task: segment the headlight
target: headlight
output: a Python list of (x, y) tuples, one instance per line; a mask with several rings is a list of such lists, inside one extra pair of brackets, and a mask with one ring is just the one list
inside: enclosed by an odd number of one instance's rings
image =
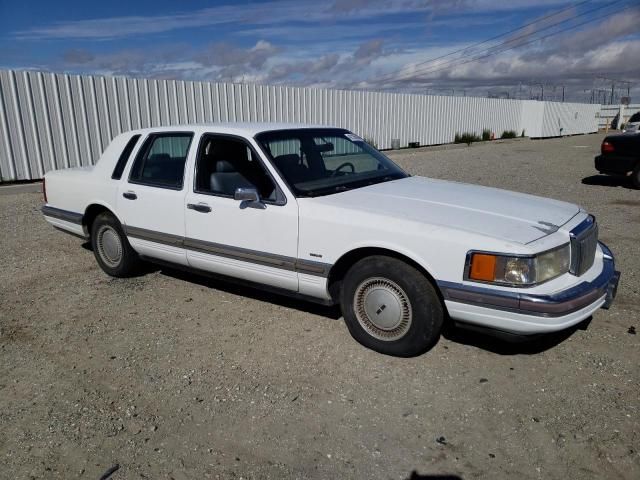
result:
[(533, 256), (513, 256), (481, 252), (470, 252), (465, 273), (465, 280), (477, 281), (491, 283), (507, 285), (528, 286), (544, 282), (568, 272), (570, 263), (570, 244), (565, 245)]

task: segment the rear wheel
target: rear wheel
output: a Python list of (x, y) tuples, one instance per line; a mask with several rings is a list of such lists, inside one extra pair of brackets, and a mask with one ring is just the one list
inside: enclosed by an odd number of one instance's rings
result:
[(640, 164), (638, 164), (631, 174), (631, 181), (635, 189), (640, 189)]
[(361, 260), (352, 266), (345, 276), (341, 293), (341, 306), (344, 318), (351, 335), (363, 345), (376, 351), (390, 355), (407, 357), (421, 354), (433, 346), (439, 338), (443, 323), (443, 308), (432, 284), (422, 272), (402, 261), (391, 257), (381, 256), (372, 256)]
[(141, 262), (137, 254), (130, 245), (119, 221), (110, 213), (105, 212), (98, 215), (92, 224), (91, 233), (91, 241), (94, 255), (100, 267), (108, 274), (115, 277), (129, 277), (136, 274), (139, 270)]

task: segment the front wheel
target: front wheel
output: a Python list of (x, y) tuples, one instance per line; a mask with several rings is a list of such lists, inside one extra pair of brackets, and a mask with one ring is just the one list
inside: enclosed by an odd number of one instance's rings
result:
[(436, 343), (442, 329), (444, 315), (441, 302), (431, 282), (416, 268), (398, 259), (384, 256), (372, 256), (363, 259), (352, 266), (345, 276), (341, 293), (341, 308), (347, 326), (352, 336), (363, 345), (384, 354), (407, 357), (424, 353)]
[(111, 213), (105, 212), (98, 215), (92, 225), (91, 232), (91, 242), (94, 254), (97, 262), (104, 272), (113, 277), (129, 277), (135, 275), (139, 270), (141, 262), (137, 254), (130, 245), (119, 221)]

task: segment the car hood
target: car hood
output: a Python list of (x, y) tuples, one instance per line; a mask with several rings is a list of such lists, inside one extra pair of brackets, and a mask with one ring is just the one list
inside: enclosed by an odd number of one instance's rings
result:
[(529, 243), (555, 232), (577, 214), (581, 209), (576, 205), (526, 194), (486, 187), (415, 176), (356, 189), (315, 199), (341, 207), (368, 212), (466, 231), (523, 244)]

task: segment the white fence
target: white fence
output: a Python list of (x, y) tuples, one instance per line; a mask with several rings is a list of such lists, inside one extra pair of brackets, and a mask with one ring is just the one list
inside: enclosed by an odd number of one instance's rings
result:
[[(600, 110), (599, 119), (599, 128), (603, 129), (610, 125), (615, 116), (621, 112), (621, 105), (602, 105)], [(622, 106), (622, 122), (618, 123), (626, 123), (632, 115), (640, 111), (640, 104), (633, 104), (626, 106)]]
[(505, 130), (514, 130), (532, 138), (596, 132), (600, 105), (543, 102), (465, 97), (451, 97), (240, 84), (232, 84), (114, 77), (82, 76), (26, 71), (2, 70), (0, 74), (0, 181), (40, 179), (49, 170), (94, 164), (113, 137), (124, 131), (143, 127), (202, 122), (271, 121), (322, 124), (344, 127), (372, 140), (382, 149), (391, 148), (392, 139), (399, 139), (402, 147), (413, 141), (425, 146), (452, 142), (456, 133), (481, 131), (487, 127), (498, 136)]

